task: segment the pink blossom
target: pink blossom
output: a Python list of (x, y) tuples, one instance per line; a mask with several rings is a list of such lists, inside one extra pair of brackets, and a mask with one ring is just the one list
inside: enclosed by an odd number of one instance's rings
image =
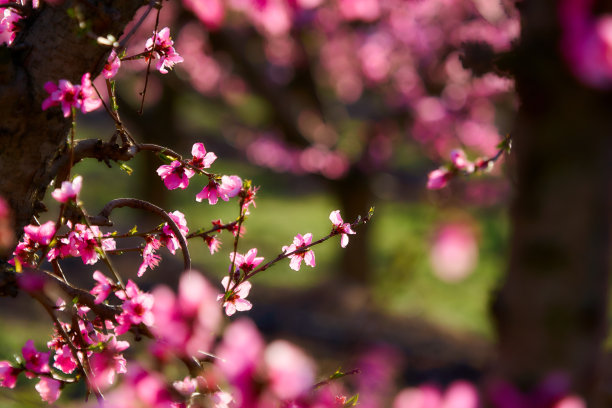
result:
[(25, 374), (29, 378), (33, 378), (35, 374), (46, 373), (50, 373), (50, 368), (48, 364), (49, 356), (50, 353), (45, 353), (37, 351), (34, 345), (33, 340), (28, 340), (22, 349), (22, 352), (25, 364), (25, 368), (29, 372)]
[(93, 354), (89, 359), (92, 372), (92, 376), (91, 380), (94, 386), (98, 388), (104, 389), (113, 384), (117, 373), (127, 373), (126, 361), (121, 353), (129, 347), (129, 342), (125, 341), (117, 341), (115, 336), (111, 336), (108, 340), (104, 342), (104, 349)]
[[(166, 222), (162, 229), (162, 235), (160, 238), (163, 244), (167, 246), (168, 250), (173, 254), (175, 254), (177, 249), (180, 248), (180, 243), (172, 230)], [(184, 214), (177, 210), (173, 212), (168, 214), (174, 221), (178, 227), (181, 233), (185, 238), (189, 231), (187, 224)]]
[(233, 402), (234, 400), (231, 394), (228, 393), (223, 391), (217, 391), (211, 395), (211, 399), (214, 404), (214, 408), (230, 408), (229, 404)]
[(150, 52), (149, 58), (159, 58), (156, 64), (156, 68), (163, 74), (168, 73), (168, 69), (170, 69), (177, 63), (183, 62), (184, 59), (177, 53), (173, 46), (174, 43), (171, 38), (169, 28), (165, 27), (147, 40), (145, 46), (146, 51)]
[(239, 177), (234, 175), (230, 176), (223, 175), (221, 179), (221, 183), (211, 177), (208, 184), (201, 192), (196, 195), (196, 201), (200, 202), (204, 199), (208, 199), (209, 204), (213, 205), (217, 203), (219, 197), (226, 202), (231, 198), (237, 196), (240, 192), (242, 188), (242, 181)]
[(82, 76), (81, 85), (73, 85), (70, 81), (63, 79), (59, 81), (58, 85), (52, 82), (48, 82), (44, 85), (44, 89), (50, 94), (48, 98), (43, 101), (41, 109), (45, 110), (55, 106), (60, 106), (65, 117), (70, 116), (73, 107), (80, 110), (84, 113), (92, 111), (100, 107), (102, 104), (100, 100), (96, 98), (96, 93), (91, 83), (90, 74), (86, 73)]
[(95, 296), (94, 304), (99, 304), (103, 302), (107, 298), (114, 286), (113, 282), (107, 277), (99, 271), (95, 271), (93, 274), (93, 279), (99, 283), (89, 292)]
[(302, 260), (304, 260), (305, 264), (314, 267), (315, 265), (315, 255), (313, 250), (309, 250), (299, 251), (300, 249), (306, 247), (312, 243), (312, 233), (308, 233), (303, 236), (301, 234), (297, 234), (294, 238), (293, 243), (289, 246), (283, 246), (282, 251), (286, 253), (300, 251), (289, 256), (290, 260), (290, 268), (297, 271), (300, 269)]
[(439, 168), (429, 173), (428, 177), (427, 188), (431, 190), (440, 189), (444, 188), (447, 184), (451, 177), (451, 173), (444, 168)]
[(228, 201), (228, 199), (221, 195), (219, 189), (220, 185), (215, 180), (211, 178), (207, 186), (203, 188), (201, 192), (196, 195), (196, 202), (200, 202), (204, 199), (208, 199), (210, 205), (215, 205), (220, 197), (226, 201)]
[(55, 189), (52, 193), (52, 197), (57, 201), (61, 203), (65, 203), (71, 200), (76, 200), (82, 186), (82, 177), (77, 175), (72, 182), (68, 181), (63, 181), (61, 187), (62, 188)]
[(474, 164), (469, 161), (466, 156), (462, 149), (453, 149), (450, 154), (451, 162), (457, 169), (466, 171), (466, 172), (470, 173), (474, 171)]
[(117, 296), (124, 301), (122, 306), (123, 312), (117, 319), (121, 322), (115, 331), (118, 335), (125, 333), (133, 325), (138, 325), (142, 323), (147, 326), (153, 325), (154, 321), (154, 315), (152, 309), (154, 302), (154, 297), (150, 294), (141, 292), (133, 281), (129, 280), (126, 286), (126, 290), (116, 292)]
[(209, 249), (211, 255), (218, 251), (221, 245), (221, 241), (215, 236), (205, 236), (204, 239)]
[(0, 386), (4, 387), (13, 388), (15, 387), (17, 379), (17, 375), (19, 374), (20, 370), (12, 367), (8, 361), (0, 361)]
[(169, 165), (161, 165), (157, 170), (158, 175), (161, 177), (166, 187), (170, 190), (178, 188), (184, 189), (188, 187), (189, 183), (189, 179), (196, 173), (191, 169), (187, 168), (178, 161), (174, 161)]
[(212, 152), (207, 152), (203, 144), (201, 143), (195, 143), (192, 148), (192, 155), (193, 157), (189, 164), (199, 169), (209, 168), (212, 164), (218, 157)]
[(54, 362), (53, 366), (67, 374), (71, 373), (77, 368), (78, 364), (73, 355), (69, 345), (65, 344), (60, 348), (56, 350), (54, 357)]
[(5, 8), (0, 11), (2, 16), (0, 20), (0, 44), (4, 44), (11, 45), (14, 40), (16, 36), (17, 27), (16, 23), (23, 17), (20, 14), (9, 8)]
[(173, 387), (181, 394), (185, 396), (189, 396), (195, 392), (197, 385), (197, 380), (188, 376), (181, 381), (177, 381), (173, 382)]
[(102, 72), (105, 79), (109, 79), (113, 78), (117, 73), (121, 65), (121, 61), (117, 55), (116, 51), (114, 48), (111, 52)]
[(216, 355), (220, 358), (215, 361), (215, 364), (230, 382), (237, 382), (244, 378), (248, 378), (256, 372), (260, 363), (265, 344), (263, 339), (254, 323), (250, 320), (245, 318), (241, 318), (230, 324), (224, 332), (222, 341), (216, 351)]
[(339, 210), (331, 211), (329, 218), (334, 226), (334, 232), (341, 234), (341, 247), (345, 248), (348, 244), (349, 239), (348, 234), (355, 234), (351, 227), (350, 223), (344, 223)]
[(238, 195), (242, 187), (242, 181), (240, 177), (234, 175), (230, 176), (226, 176), (222, 176), (222, 181), (220, 189), (222, 195), (227, 198), (223, 198), (226, 202), (228, 198), (232, 198)]
[(245, 274), (253, 270), (263, 261), (264, 257), (257, 257), (257, 248), (252, 248), (244, 255), (234, 252), (230, 253), (230, 261), (235, 264), (236, 268), (242, 270)]
[(225, 309), (226, 316), (232, 316), (237, 311), (246, 311), (252, 309), (252, 304), (245, 299), (248, 295), (252, 285), (249, 281), (245, 281), (232, 288), (228, 288), (229, 282), (229, 277), (225, 276), (222, 281), (222, 285), (226, 291), (226, 295), (220, 294), (218, 295), (217, 300), (223, 300), (223, 306)]
[(42, 399), (50, 404), (54, 402), (59, 398), (60, 392), (60, 388), (61, 382), (57, 380), (51, 378), (45, 377), (41, 377), (40, 382), (34, 387), (39, 393)]
[(183, 3), (186, 8), (190, 10), (205, 24), (207, 28), (213, 30), (219, 28), (224, 18), (225, 12), (222, 0), (183, 0)]
[(45, 246), (49, 245), (55, 233), (55, 224), (53, 221), (49, 221), (39, 226), (31, 225), (24, 227), (24, 230), (26, 238), (35, 243)]
[(143, 261), (138, 270), (137, 275), (139, 278), (143, 275), (147, 268), (152, 269), (158, 265), (162, 257), (154, 253), (157, 250), (161, 247), (162, 243), (158, 239), (153, 236), (147, 236), (145, 246), (142, 252)]
[(100, 240), (102, 249), (105, 250), (112, 250), (116, 248), (116, 243), (114, 239), (110, 238), (102, 238), (103, 235), (97, 226), (88, 226), (80, 224), (76, 224), (74, 234), (71, 234), (71, 238), (78, 251), (78, 256), (79, 254), (85, 264), (94, 265), (99, 259), (100, 255), (98, 251), (100, 247), (98, 240)]
[(380, 9), (379, 0), (340, 0), (340, 11), (347, 20), (357, 20), (357, 19), (369, 22), (376, 20), (380, 15)]
[(270, 389), (280, 400), (289, 400), (294, 399), (311, 389), (314, 383), (315, 365), (313, 361), (301, 350), (287, 341), (278, 340), (269, 344), (264, 353), (264, 361), (266, 366)]
[(430, 261), (435, 275), (442, 280), (448, 282), (457, 282), (467, 277), (474, 269), (478, 261), (478, 245), (475, 238), (473, 229), (468, 224), (458, 223), (443, 225), (435, 234), (434, 242), (430, 251)]
[(183, 356), (195, 356), (201, 351), (207, 351), (221, 322), (221, 311), (216, 300), (218, 293), (201, 274), (191, 271), (182, 275), (179, 282), (178, 297), (167, 287), (158, 287), (153, 293), (155, 300), (153, 308), (155, 323), (151, 329), (157, 338), (156, 353), (162, 353), (170, 352)]
[(90, 73), (85, 73), (82, 77), (81, 82), (81, 86), (79, 91), (78, 98), (80, 102), (80, 106), (82, 113), (87, 113), (97, 109), (102, 106), (102, 101), (97, 98), (97, 94), (92, 84), (91, 80)]

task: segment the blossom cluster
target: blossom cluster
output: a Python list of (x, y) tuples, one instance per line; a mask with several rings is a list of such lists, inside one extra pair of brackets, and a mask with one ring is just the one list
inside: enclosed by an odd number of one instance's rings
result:
[(68, 117), (72, 114), (72, 109), (80, 109), (83, 113), (87, 113), (97, 109), (102, 105), (102, 101), (96, 97), (96, 92), (92, 85), (90, 73), (86, 73), (82, 76), (80, 85), (74, 85), (69, 81), (65, 79), (59, 80), (58, 84), (51, 82), (47, 82), (43, 88), (49, 93), (49, 97), (42, 102), (42, 109), (46, 110), (52, 107), (59, 106), (61, 107), (64, 117)]

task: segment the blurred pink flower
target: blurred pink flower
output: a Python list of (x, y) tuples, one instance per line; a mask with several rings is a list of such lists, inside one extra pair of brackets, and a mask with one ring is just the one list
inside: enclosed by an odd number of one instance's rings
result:
[(56, 401), (59, 397), (60, 393), (60, 388), (61, 382), (57, 380), (51, 378), (45, 377), (41, 377), (39, 383), (34, 387), (39, 393), (42, 399), (48, 403), (51, 404)]
[(429, 173), (428, 176), (427, 188), (431, 190), (440, 189), (444, 188), (447, 184), (452, 175), (449, 171), (444, 168), (439, 168)]
[(478, 246), (474, 232), (472, 227), (464, 223), (453, 223), (444, 225), (437, 230), (434, 237), (434, 241), (430, 251), (430, 261), (435, 275), (442, 280), (448, 282), (457, 282), (465, 278), (473, 271), (477, 264), (478, 260)]
[(291, 400), (298, 397), (312, 388), (314, 384), (315, 366), (314, 362), (301, 350), (294, 345), (284, 340), (276, 340), (268, 345), (264, 352), (264, 361), (269, 382), (269, 387), (276, 396), (282, 400)]
[(71, 181), (63, 181), (60, 188), (56, 189), (51, 193), (53, 198), (57, 201), (61, 203), (65, 203), (71, 200), (76, 200), (81, 189), (82, 185), (82, 176), (76, 176), (71, 183)]

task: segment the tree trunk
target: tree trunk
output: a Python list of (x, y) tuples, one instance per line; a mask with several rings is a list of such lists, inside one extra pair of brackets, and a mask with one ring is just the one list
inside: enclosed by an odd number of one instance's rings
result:
[(610, 270), (610, 220), (611, 200), (610, 177), (612, 166), (612, 94), (583, 87), (568, 71), (559, 53), (560, 28), (557, 17), (557, 3), (550, 1), (526, 1), (521, 4), (522, 34), (515, 61), (516, 84), (521, 104), (513, 133), (512, 170), (516, 185), (511, 211), (511, 248), (508, 274), (493, 307), (497, 328), (501, 374), (524, 391), (536, 388), (548, 375), (561, 373), (568, 378), (571, 390), (584, 396), (589, 407), (601, 406), (594, 396), (598, 384), (602, 360), (602, 346), (606, 335), (607, 317), (608, 274)]
[(98, 44), (95, 40), (78, 32), (78, 22), (69, 16), (67, 8), (81, 7), (86, 20), (91, 23), (91, 30), (101, 36), (112, 35), (119, 39), (125, 26), (133, 17), (137, 9), (143, 4), (142, 0), (99, 0), (95, 1), (67, 1), (61, 6), (53, 7), (44, 3), (39, 10), (35, 10), (24, 22), (22, 30), (11, 47), (0, 46), (0, 147), (0, 195), (7, 199), (16, 217), (15, 223), (17, 234), (31, 221), (49, 184), (54, 177), (52, 163), (65, 149), (70, 120), (62, 115), (58, 107), (42, 112), (41, 103), (49, 96), (43, 88), (46, 82), (67, 79), (76, 84), (84, 73), (90, 72), (93, 78), (100, 73), (110, 49)]

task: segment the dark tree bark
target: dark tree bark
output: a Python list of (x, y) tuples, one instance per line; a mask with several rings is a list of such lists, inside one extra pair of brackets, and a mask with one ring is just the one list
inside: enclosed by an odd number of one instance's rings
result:
[(93, 78), (101, 72), (110, 48), (97, 44), (95, 40), (78, 32), (78, 22), (69, 16), (67, 8), (80, 7), (93, 32), (104, 37), (109, 34), (119, 38), (125, 26), (133, 17), (137, 9), (143, 5), (143, 0), (84, 0), (80, 1), (66, 1), (62, 6), (54, 7), (43, 4), (40, 10), (34, 10), (25, 22), (12, 47), (0, 46), (0, 195), (7, 199), (16, 217), (16, 232), (21, 231), (23, 226), (30, 223), (49, 184), (54, 177), (52, 164), (65, 150), (70, 121), (62, 115), (58, 107), (42, 112), (41, 103), (49, 94), (43, 89), (45, 82), (66, 79), (79, 84), (82, 74), (91, 72)]
[(603, 347), (607, 326), (608, 274), (610, 270), (610, 230), (612, 150), (612, 94), (583, 86), (568, 71), (559, 51), (560, 28), (557, 17), (557, 1), (526, 1), (521, 4), (522, 34), (515, 61), (516, 85), (521, 103), (514, 132), (512, 157), (514, 164), (511, 177), (516, 179), (516, 188), (511, 210), (511, 247), (508, 274), (494, 306), (497, 327), (501, 373), (524, 390), (534, 389), (550, 373), (564, 373), (570, 382), (572, 390), (586, 397), (588, 407), (602, 406), (595, 396), (601, 370)]

